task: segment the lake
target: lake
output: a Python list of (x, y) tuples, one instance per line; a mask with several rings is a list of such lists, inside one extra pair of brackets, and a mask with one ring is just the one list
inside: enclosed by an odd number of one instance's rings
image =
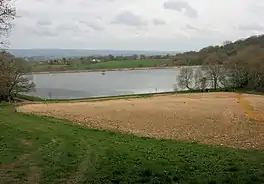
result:
[(62, 99), (71, 99), (80, 98), (97, 97), (114, 96), (130, 94), (140, 94), (147, 93), (166, 92), (173, 91), (176, 82), (176, 78), (179, 73), (180, 69), (178, 68), (171, 68), (169, 69), (136, 70), (118, 71), (107, 71), (104, 76), (101, 72), (91, 72), (69, 73), (61, 73), (39, 74), (34, 74), (32, 79), (36, 85), (36, 89), (28, 94), (36, 96), (43, 98)]

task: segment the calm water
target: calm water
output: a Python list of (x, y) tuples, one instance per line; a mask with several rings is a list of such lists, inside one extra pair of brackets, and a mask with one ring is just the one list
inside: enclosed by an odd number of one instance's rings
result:
[(38, 96), (44, 98), (64, 99), (93, 97), (112, 96), (128, 94), (134, 94), (149, 93), (162, 92), (173, 91), (176, 82), (176, 78), (179, 73), (179, 68), (174, 68), (172, 69), (139, 70), (123, 71), (107, 71), (103, 76), (101, 72), (66, 73), (48, 74), (39, 74), (33, 75), (33, 80), (36, 85), (35, 91), (30, 92), (31, 95)]

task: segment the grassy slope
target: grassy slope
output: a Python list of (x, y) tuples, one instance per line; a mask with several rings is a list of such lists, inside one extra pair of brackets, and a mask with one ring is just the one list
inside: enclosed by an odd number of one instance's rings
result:
[(64, 121), (51, 118), (26, 115), (19, 113), (13, 113), (10, 106), (0, 105), (0, 177), (2, 183), (46, 183), (50, 184), (55, 183), (216, 183), (220, 182), (229, 183), (260, 183), (264, 182), (264, 155), (263, 151), (251, 151), (239, 150), (228, 148), (219, 148), (193, 143), (189, 143), (169, 141), (162, 141), (103, 131), (91, 130), (87, 128), (70, 124)]
[(155, 67), (165, 62), (166, 64), (166, 61), (161, 59), (160, 60), (156, 59), (151, 59), (153, 60), (134, 60), (114, 61), (109, 61), (100, 63), (92, 64), (86, 64), (66, 65), (42, 65), (36, 64), (38, 65), (32, 65), (32, 69), (34, 72), (49, 71), (71, 70), (78, 70), (97, 69), (106, 69), (125, 68), (131, 68), (150, 67)]

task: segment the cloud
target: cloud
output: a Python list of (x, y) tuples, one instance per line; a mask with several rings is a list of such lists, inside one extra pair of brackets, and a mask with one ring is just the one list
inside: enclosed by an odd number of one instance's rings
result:
[(95, 31), (99, 31), (103, 30), (103, 27), (95, 23), (90, 23), (85, 21), (79, 20), (78, 22), (81, 24), (86, 26)]
[(147, 25), (147, 22), (143, 20), (142, 19), (140, 16), (136, 15), (132, 12), (128, 11), (124, 11), (120, 13), (119, 13), (111, 23), (114, 24), (121, 24), (131, 26), (142, 26)]
[(50, 20), (44, 19), (40, 19), (42, 20), (38, 20), (36, 23), (37, 25), (42, 26), (51, 26), (52, 25), (52, 21)]
[(32, 13), (28, 11), (24, 10), (18, 9), (16, 13), (16, 16), (19, 18), (29, 17), (32, 16)]
[(164, 20), (160, 19), (154, 19), (153, 22), (154, 25), (165, 25), (166, 23)]
[(236, 28), (236, 29), (241, 30), (242, 30), (249, 31), (247, 30), (252, 31), (257, 31), (255, 30), (260, 31), (260, 30), (264, 31), (264, 26), (260, 24), (240, 24), (242, 25), (238, 25)]
[(58, 36), (58, 32), (57, 32), (52, 29), (48, 27), (32, 27), (24, 25), (23, 28), (24, 32), (26, 32), (30, 34), (32, 35), (30, 36), (34, 36), (49, 37), (56, 37)]
[(60, 33), (71, 32), (77, 32), (82, 31), (80, 27), (76, 25), (74, 25), (67, 23), (63, 23), (61, 24), (57, 26), (56, 25), (55, 31)]
[(168, 1), (164, 3), (164, 8), (167, 9), (171, 10), (175, 10), (179, 12), (183, 12), (184, 14), (185, 15), (191, 18), (194, 18), (198, 16), (197, 10), (195, 9), (186, 2), (184, 1), (174, 1), (170, 0), (172, 1)]
[(198, 49), (211, 44), (220, 44), (225, 40), (233, 40), (264, 32), (264, 25), (260, 17), (264, 17), (264, 0), (232, 0), (227, 3), (222, 0), (132, 0), (30, 0), (16, 0), (17, 17), (13, 23), (14, 25), (9, 37), (10, 48), (64, 48), (115, 49), (138, 50), (136, 49), (153, 50), (191, 50)]
[(189, 24), (186, 24), (185, 29), (189, 30), (200, 31), (200, 29), (196, 27)]

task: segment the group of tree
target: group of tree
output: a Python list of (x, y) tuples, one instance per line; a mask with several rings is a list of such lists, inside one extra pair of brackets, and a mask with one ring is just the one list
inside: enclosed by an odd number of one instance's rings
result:
[[(178, 82), (178, 86), (183, 89), (199, 89), (203, 90), (207, 88), (217, 89), (220, 88), (236, 90), (234, 89), (240, 89), (258, 91), (264, 92), (264, 35), (250, 37), (244, 40), (240, 40), (233, 43), (231, 42), (227, 42), (222, 46), (207, 47), (196, 53), (197, 55), (201, 54), (203, 58), (200, 64), (201, 66), (194, 69), (190, 67), (185, 67), (181, 68), (180, 74), (177, 78)], [(187, 59), (180, 61), (185, 65), (190, 65), (189, 60)]]
[(201, 65), (203, 64), (205, 59), (211, 54), (218, 53), (222, 53), (228, 56), (228, 57), (237, 55), (239, 52), (243, 51), (247, 47), (256, 45), (259, 46), (263, 48), (264, 46), (264, 35), (261, 35), (257, 36), (252, 36), (245, 39), (241, 39), (233, 42), (231, 41), (224, 41), (222, 45), (208, 46), (203, 48), (196, 52), (197, 51), (190, 51), (176, 54), (170, 64), (173, 65), (185, 65), (189, 66), (194, 65)]

